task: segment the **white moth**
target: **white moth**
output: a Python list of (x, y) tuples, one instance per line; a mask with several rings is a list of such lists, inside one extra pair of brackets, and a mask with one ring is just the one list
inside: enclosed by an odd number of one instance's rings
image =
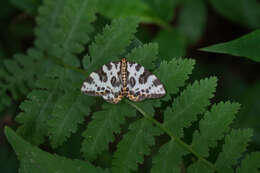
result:
[(123, 58), (122, 57), (121, 61), (111, 62), (102, 66), (98, 71), (92, 72), (89, 76), (84, 82), (82, 86), (81, 91), (91, 96), (102, 96), (104, 100), (105, 100), (111, 103), (117, 104), (123, 97), (127, 97), (129, 99), (133, 101), (141, 101), (147, 98), (158, 98), (164, 96), (166, 92), (163, 85), (160, 81), (155, 75), (148, 71), (142, 66), (134, 62), (130, 62)]

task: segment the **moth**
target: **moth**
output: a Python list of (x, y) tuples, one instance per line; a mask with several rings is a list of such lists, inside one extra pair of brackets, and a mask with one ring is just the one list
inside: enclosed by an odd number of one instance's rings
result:
[(107, 64), (104, 64), (101, 68), (96, 71), (91, 73), (83, 83), (81, 90), (84, 93), (91, 96), (102, 96), (105, 101), (116, 104), (125, 97), (131, 100), (136, 102), (141, 101), (147, 98), (158, 98), (164, 96), (166, 92), (163, 85), (160, 81), (155, 75), (148, 71), (142, 66), (134, 62), (127, 61), (126, 58), (123, 58), (119, 61), (111, 62)]

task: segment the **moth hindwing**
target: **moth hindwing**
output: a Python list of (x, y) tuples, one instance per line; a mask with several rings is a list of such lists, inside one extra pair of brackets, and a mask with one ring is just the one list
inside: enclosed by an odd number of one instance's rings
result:
[(141, 101), (147, 98), (158, 98), (164, 96), (166, 92), (163, 85), (160, 81), (155, 75), (148, 71), (142, 66), (134, 62), (129, 62), (124, 57), (121, 61), (111, 62), (102, 66), (98, 71), (92, 72), (89, 76), (84, 82), (82, 86), (81, 91), (91, 96), (102, 96), (104, 100), (105, 100), (111, 103), (117, 103), (124, 97), (126, 97), (133, 101)]

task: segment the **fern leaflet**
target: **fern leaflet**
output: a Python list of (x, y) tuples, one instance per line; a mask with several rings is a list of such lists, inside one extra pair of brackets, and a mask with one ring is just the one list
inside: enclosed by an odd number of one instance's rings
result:
[[(138, 22), (136, 18), (128, 18), (126, 19), (119, 19), (113, 20), (110, 26), (109, 25), (105, 26), (105, 27), (102, 34), (98, 34), (95, 38), (95, 42), (92, 43), (89, 48), (90, 56), (86, 56), (84, 57), (85, 61), (89, 64), (85, 63), (85, 68), (89, 73), (95, 70), (98, 66), (114, 60), (118, 60), (117, 57), (124, 52), (125, 47), (130, 44), (131, 39), (133, 39), (133, 35), (136, 31), (137, 23)], [(89, 59), (90, 57), (91, 55), (91, 60)]]
[(260, 153), (258, 152), (253, 152), (255, 153), (251, 153), (243, 160), (240, 168), (237, 168), (237, 173), (249, 173), (247, 172), (254, 173), (259, 173), (260, 166), (259, 163), (260, 157)]
[(94, 166), (88, 162), (79, 160), (71, 160), (57, 155), (53, 155), (39, 149), (31, 145), (27, 142), (25, 141), (12, 130), (10, 128), (6, 128), (5, 131), (8, 141), (9, 141), (16, 152), (20, 161), (20, 167), (19, 172), (24, 173), (30, 173), (41, 172), (39, 173), (47, 172), (52, 173), (56, 172), (71, 173), (73, 172), (78, 173), (84, 173), (88, 172), (95, 173), (108, 173), (108, 171), (103, 170), (100, 168)]
[(143, 160), (144, 155), (146, 155), (150, 154), (150, 147), (154, 145), (155, 141), (154, 136), (158, 136), (161, 132), (158, 128), (153, 126), (152, 123), (145, 119), (141, 119), (131, 124), (129, 128), (129, 131), (123, 138), (120, 142), (117, 147), (117, 151), (115, 152), (113, 162), (112, 172), (117, 173), (117, 172), (128, 173), (137, 170), (137, 164), (139, 163), (143, 163), (144, 158)]
[(108, 149), (108, 145), (109, 143), (114, 141), (115, 137), (114, 138), (114, 133), (118, 134), (121, 130), (120, 125), (122, 125), (125, 121), (126, 117), (135, 115), (135, 111), (130, 107), (128, 105), (122, 104), (120, 106), (107, 104), (103, 106), (104, 111), (100, 111), (93, 114), (93, 120), (89, 123), (87, 128), (85, 132), (83, 133), (84, 139), (82, 145), (82, 149), (81, 149), (84, 154), (84, 155), (87, 160), (91, 160), (95, 159), (98, 155), (99, 154), (105, 150)]
[(232, 130), (230, 134), (225, 137), (225, 143), (223, 146), (223, 151), (220, 153), (218, 158), (216, 162), (216, 165), (218, 169), (225, 173), (232, 172), (233, 168), (231, 167), (236, 164), (238, 159), (242, 156), (242, 153), (246, 151), (246, 148), (251, 137), (252, 137), (253, 133), (251, 129), (247, 129), (243, 130)]
[(65, 142), (68, 137), (69, 137), (71, 133), (75, 133), (77, 129), (78, 124), (83, 122), (84, 121), (84, 117), (89, 114), (90, 110), (91, 103), (93, 102), (93, 98), (91, 97), (86, 97), (83, 95), (77, 90), (75, 91), (71, 91), (67, 93), (58, 100), (53, 109), (52, 113), (53, 117), (48, 120), (49, 129), (50, 141), (53, 147), (54, 148), (59, 146)]

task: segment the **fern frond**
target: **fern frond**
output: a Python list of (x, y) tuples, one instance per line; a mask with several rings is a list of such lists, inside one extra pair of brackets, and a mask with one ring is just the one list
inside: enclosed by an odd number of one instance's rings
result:
[(188, 153), (178, 144), (173, 140), (171, 140), (168, 142), (160, 147), (159, 153), (155, 156), (153, 158), (153, 166), (151, 170), (151, 173), (159, 173), (157, 172), (164, 173), (170, 173), (168, 172), (175, 173), (179, 173), (181, 169), (182, 156)]
[(229, 126), (235, 118), (235, 114), (237, 113), (240, 106), (239, 104), (235, 103), (225, 102), (227, 103), (220, 102), (219, 104), (212, 106), (211, 110), (210, 112), (206, 112), (203, 119), (199, 121), (199, 132), (198, 130), (193, 134), (193, 138), (191, 146), (194, 150), (204, 157), (208, 157), (209, 153), (209, 147), (216, 147), (217, 143), (217, 139), (218, 141), (224, 137), (224, 133), (228, 132), (230, 128)]
[[(175, 99), (173, 103), (172, 108), (167, 108), (164, 114), (164, 121), (163, 126), (175, 134), (179, 138), (183, 137), (183, 129), (190, 126), (192, 122), (194, 122), (197, 118), (197, 114), (203, 113), (205, 109), (210, 103), (209, 101), (212, 97), (216, 87), (217, 78), (213, 77), (212, 78), (206, 79), (199, 82), (195, 81), (194, 84), (190, 85), (182, 92), (180, 96)], [(153, 172), (155, 172), (158, 170), (165, 170), (166, 172), (170, 170), (178, 172), (179, 170), (178, 166), (185, 152), (174, 144), (174, 139), (172, 139), (160, 148), (158, 155), (154, 158), (153, 162), (154, 164), (152, 168)], [(166, 160), (162, 163), (158, 158), (165, 158)], [(172, 154), (171, 156), (169, 152), (164, 152), (168, 149)], [(173, 154), (175, 151), (176, 148), (176, 154)]]
[(39, 14), (37, 18), (36, 17), (37, 26), (35, 30), (36, 39), (35, 42), (35, 46), (42, 51), (46, 51), (50, 50), (51, 47), (54, 40), (53, 36), (53, 32), (56, 28), (58, 24), (58, 19), (63, 10), (66, 0), (44, 0), (44, 2), (42, 6), (40, 6), (39, 10)]
[[(120, 54), (124, 53), (124, 49), (129, 45), (134, 36), (133, 35), (136, 31), (138, 20), (135, 18), (126, 18), (124, 19), (117, 19), (112, 21), (111, 25), (107, 25), (104, 29), (102, 34), (98, 34), (95, 38), (95, 41), (90, 45), (89, 50), (90, 54), (91, 58), (91, 60), (83, 60), (89, 62), (89, 64), (85, 66), (85, 69), (89, 71), (87, 72), (91, 72), (93, 71), (100, 65), (102, 65), (109, 62), (113, 60), (118, 60), (118, 56), (120, 56)], [(89, 56), (87, 56), (83, 58), (90, 58)]]
[(171, 130), (173, 132), (179, 137), (183, 137), (183, 128), (186, 128), (190, 126), (192, 122), (196, 121), (197, 117), (197, 114), (203, 113), (204, 112), (206, 107), (210, 104), (210, 100), (213, 96), (213, 94), (215, 91), (217, 83), (217, 79), (216, 77), (212, 77), (210, 78), (199, 81), (200, 82), (196, 81), (191, 85), (187, 85), (189, 86), (182, 92), (180, 96), (173, 100), (172, 108), (167, 109), (164, 115), (164, 126)]
[(253, 152), (246, 156), (247, 157), (243, 160), (240, 168), (237, 168), (236, 172), (239, 173), (259, 173), (260, 166), (259, 162), (260, 158), (260, 153), (258, 152)]
[(24, 112), (20, 113), (16, 118), (17, 122), (22, 124), (18, 129), (18, 133), (22, 135), (26, 139), (34, 144), (39, 145), (44, 141), (44, 137), (47, 135), (48, 131), (47, 121), (51, 116), (55, 103), (62, 93), (61, 91), (64, 83), (62, 83), (64, 79), (63, 78), (65, 75), (65, 70), (62, 68), (56, 67), (55, 71), (47, 75), (38, 81), (37, 82), (37, 89), (32, 91), (28, 96), (28, 100), (23, 102), (20, 107)]
[(83, 122), (84, 121), (84, 117), (89, 114), (90, 110), (91, 103), (93, 103), (93, 98), (82, 95), (79, 90), (74, 90), (76, 91), (72, 91), (68, 92), (58, 100), (53, 109), (52, 114), (52, 118), (48, 120), (49, 130), (48, 128), (51, 143), (53, 148), (55, 148), (59, 146), (65, 142), (68, 137), (70, 137), (71, 133), (75, 133), (77, 129), (78, 124)]
[(169, 98), (170, 94), (176, 94), (179, 90), (180, 87), (184, 86), (185, 82), (189, 77), (193, 69), (195, 62), (194, 60), (190, 59), (173, 59), (169, 62), (163, 61), (158, 69), (155, 73), (159, 78), (165, 86), (166, 88), (167, 95), (164, 100), (170, 99)]
[(223, 145), (223, 149), (218, 158), (216, 162), (216, 165), (218, 169), (225, 173), (233, 172), (233, 170), (232, 166), (236, 164), (238, 160), (242, 155), (242, 153), (246, 151), (246, 148), (253, 134), (253, 131), (250, 129), (247, 129), (243, 130), (232, 130), (230, 134), (225, 137), (225, 144)]
[(95, 173), (108, 173), (108, 171), (106, 171), (100, 168), (94, 166), (88, 162), (87, 161), (75, 160), (67, 159), (67, 158), (56, 155), (52, 155), (35, 147), (31, 145), (27, 142), (25, 141), (12, 130), (10, 128), (6, 128), (5, 131), (8, 140), (12, 146), (16, 153), (20, 162), (20, 168), (19, 172), (24, 173), (48, 172), (51, 173), (57, 172), (70, 173), (74, 172), (75, 173), (84, 173), (88, 172)]
[[(11, 100), (16, 100), (22, 96), (26, 95), (29, 91), (30, 89), (34, 87), (34, 82), (38, 75), (44, 72), (46, 65), (50, 65), (48, 61), (41, 62), (39, 61), (42, 57), (42, 53), (35, 49), (30, 49), (27, 51), (27, 55), (19, 54), (15, 55), (13, 60), (5, 60), (4, 63), (4, 68), (0, 69), (0, 89), (1, 97), (1, 101), (5, 104), (1, 106), (4, 108), (5, 107), (4, 105), (8, 106), (11, 102)], [(10, 92), (10, 96), (6, 93), (6, 92)], [(7, 99), (5, 100), (2, 99)]]
[(151, 43), (147, 44), (142, 45), (144, 46), (140, 46), (138, 47), (133, 49), (126, 57), (129, 61), (133, 61), (143, 65), (145, 68), (149, 69), (153, 69), (155, 66), (153, 62), (159, 57), (157, 57), (158, 51), (158, 44), (154, 43)]
[[(64, 9), (60, 15), (58, 19), (58, 24), (57, 29), (53, 32), (54, 40), (52, 50), (48, 50), (50, 54), (63, 59), (65, 63), (66, 62), (70, 62), (74, 59), (77, 58), (72, 55), (80, 53), (84, 50), (84, 46), (89, 40), (89, 34), (94, 30), (91, 24), (95, 19), (96, 6), (97, 2), (96, 0), (78, 0), (76, 4), (74, 0), (66, 0), (64, 5)], [(74, 65), (79, 65), (78, 63)]]
[(121, 125), (125, 122), (126, 117), (135, 115), (135, 110), (125, 104), (117, 105), (106, 104), (103, 107), (104, 110), (97, 112), (96, 111), (93, 115), (93, 120), (89, 123), (87, 128), (86, 130), (83, 134), (84, 138), (81, 151), (82, 151), (84, 155), (87, 160), (94, 160), (98, 155), (99, 154), (105, 150), (108, 149), (108, 145), (109, 143), (114, 141), (115, 138), (114, 133), (119, 133), (121, 129), (120, 126)]
[(147, 120), (143, 118), (139, 120), (138, 120), (130, 125), (128, 133), (124, 135), (123, 139), (120, 141), (117, 147), (117, 151), (115, 152), (113, 161), (112, 162), (112, 172), (115, 173), (121, 172), (122, 173), (126, 173), (137, 170), (138, 164), (143, 163), (144, 159), (143, 157), (146, 155), (150, 154), (150, 147), (154, 145), (155, 141), (154, 137), (159, 135), (162, 132), (156, 127), (154, 127), (152, 123)]

